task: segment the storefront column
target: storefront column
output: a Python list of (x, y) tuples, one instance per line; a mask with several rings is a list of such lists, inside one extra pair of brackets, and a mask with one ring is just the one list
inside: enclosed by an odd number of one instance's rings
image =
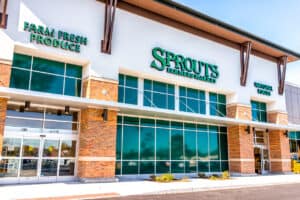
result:
[[(269, 144), (271, 171), (273, 173), (290, 173), (291, 171), (291, 159), (290, 154), (289, 139), (284, 130), (270, 130), (269, 133)], [(283, 124), (287, 125), (288, 123), (288, 118), (287, 113), (277, 112), (269, 112), (268, 115), (268, 122), (273, 123), (279, 124)]]
[[(235, 125), (233, 126), (228, 126), (227, 132), (228, 142), (229, 170), (232, 175), (255, 174), (254, 155), (253, 136), (252, 127), (249, 133), (246, 126)], [(235, 105), (227, 105), (227, 117), (238, 119), (247, 120), (251, 120), (251, 107), (247, 105), (233, 104)]]
[[(81, 110), (81, 127), (79, 139), (78, 176), (82, 182), (96, 182), (115, 181), (116, 140), (117, 124), (117, 112), (110, 110), (106, 111), (102, 109), (89, 108)], [(105, 82), (102, 80), (94, 80), (88, 79), (83, 84), (83, 97), (101, 100), (117, 101), (117, 95), (118, 87), (117, 83), (109, 82)]]
[(7, 99), (5, 98), (0, 98), (0, 155), (1, 157), (2, 150), (3, 140), (5, 124), (6, 115), (7, 105)]
[(10, 78), (11, 70), (11, 65), (0, 63), (0, 87), (9, 87)]
[[(5, 123), (7, 106), (7, 99), (5, 98), (0, 98), (0, 156), (1, 154), (3, 142), (3, 139)], [(9, 87), (10, 78), (11, 72), (11, 65), (2, 63), (0, 63), (0, 87)]]

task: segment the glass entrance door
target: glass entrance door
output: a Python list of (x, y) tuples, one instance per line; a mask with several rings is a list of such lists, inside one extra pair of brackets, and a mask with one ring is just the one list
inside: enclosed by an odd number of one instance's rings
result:
[(270, 170), (269, 154), (268, 147), (268, 134), (264, 131), (254, 131), (254, 150), (255, 168), (255, 172), (258, 174), (267, 174)]
[(14, 136), (4, 138), (2, 153), (2, 160), (0, 163), (0, 183), (13, 183), (20, 182), (18, 183), (39, 182), (54, 182), (60, 180), (70, 180), (75, 178), (75, 167), (76, 147), (77, 143), (75, 137), (71, 135), (61, 135), (51, 134), (43, 135), (41, 134), (33, 136), (13, 137)]
[(269, 154), (268, 149), (267, 149), (263, 147), (255, 147), (254, 149), (255, 167), (255, 173), (260, 174), (266, 174), (268, 173), (270, 169), (269, 166), (270, 166), (269, 161)]

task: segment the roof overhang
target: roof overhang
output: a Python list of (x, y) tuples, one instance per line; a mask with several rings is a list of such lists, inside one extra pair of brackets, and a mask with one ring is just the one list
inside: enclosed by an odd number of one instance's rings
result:
[[(152, 19), (175, 27), (181, 29), (186, 29), (183, 31), (193, 32), (196, 34), (200, 34), (214, 40), (225, 43), (238, 49), (241, 44), (248, 41), (252, 41), (252, 54), (264, 57), (269, 57), (269, 59), (275, 61), (282, 56), (288, 56), (288, 62), (296, 61), (300, 58), (300, 54), (262, 38), (216, 19), (211, 17), (171, 0), (119, 0), (118, 7)], [(178, 24), (185, 25), (182, 27)], [(105, 0), (97, 0), (103, 2)]]
[(68, 106), (79, 109), (90, 108), (94, 108), (115, 110), (122, 114), (131, 115), (136, 115), (148, 117), (153, 117), (157, 118), (174, 120), (181, 121), (185, 121), (197, 123), (204, 123), (228, 125), (240, 125), (249, 126), (262, 129), (277, 130), (300, 131), (300, 125), (288, 124), (290, 125), (283, 125), (271, 123), (254, 122), (254, 121), (236, 119), (232, 118), (214, 116), (199, 114), (183, 112), (173, 110), (161, 109), (156, 108), (125, 104), (112, 101), (108, 101), (84, 98), (80, 97), (75, 97), (58, 95), (46, 93), (16, 89), (8, 88), (4, 87), (0, 87), (0, 97), (6, 98), (10, 101), (20, 101), (18, 102), (30, 101), (35, 104), (38, 104), (48, 106)]

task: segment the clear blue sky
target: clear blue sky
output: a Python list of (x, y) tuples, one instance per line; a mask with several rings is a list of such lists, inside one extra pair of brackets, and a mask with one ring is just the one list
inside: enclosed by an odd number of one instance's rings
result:
[[(292, 50), (300, 53), (300, 0), (174, 0), (180, 3), (188, 6), (205, 14), (230, 24), (280, 45)], [(300, 85), (300, 61), (288, 64), (286, 80)]]

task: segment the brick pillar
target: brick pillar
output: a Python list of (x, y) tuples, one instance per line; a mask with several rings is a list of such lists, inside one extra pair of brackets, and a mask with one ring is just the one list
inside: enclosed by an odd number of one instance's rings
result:
[[(89, 108), (81, 110), (81, 125), (79, 147), (78, 170), (78, 176), (82, 182), (92, 182), (115, 181), (116, 142), (117, 122), (117, 112), (112, 110), (108, 110), (108, 117), (105, 122), (102, 116), (103, 109)], [(83, 82), (83, 97), (100, 100), (117, 101), (118, 84), (115, 82), (90, 79)]]
[(11, 70), (11, 65), (5, 64), (0, 63), (0, 87), (9, 87), (10, 78)]
[[(253, 141), (253, 133), (251, 128), (249, 134), (246, 130), (248, 126), (233, 125), (228, 127), (228, 131), (227, 133), (228, 137), (229, 167), (230, 173), (234, 175), (251, 174), (255, 174), (254, 150)], [(251, 107), (247, 105), (233, 104), (235, 105), (227, 105), (227, 117), (244, 120), (251, 120)]]
[[(291, 172), (291, 159), (290, 155), (289, 138), (285, 135), (285, 131), (283, 130), (270, 130), (269, 133), (269, 146), (270, 156), (271, 172), (274, 173), (287, 173)], [(269, 112), (268, 115), (268, 122), (273, 123), (279, 124), (283, 124), (287, 125), (288, 123), (288, 118), (287, 113), (277, 112)]]
[[(7, 99), (5, 98), (0, 98), (0, 157), (2, 152), (3, 139), (5, 123), (7, 106)], [(11, 70), (11, 65), (0, 63), (0, 87), (9, 87), (10, 78)]]
[(3, 139), (5, 124), (6, 115), (7, 105), (7, 99), (5, 98), (0, 98), (0, 157), (2, 152)]

